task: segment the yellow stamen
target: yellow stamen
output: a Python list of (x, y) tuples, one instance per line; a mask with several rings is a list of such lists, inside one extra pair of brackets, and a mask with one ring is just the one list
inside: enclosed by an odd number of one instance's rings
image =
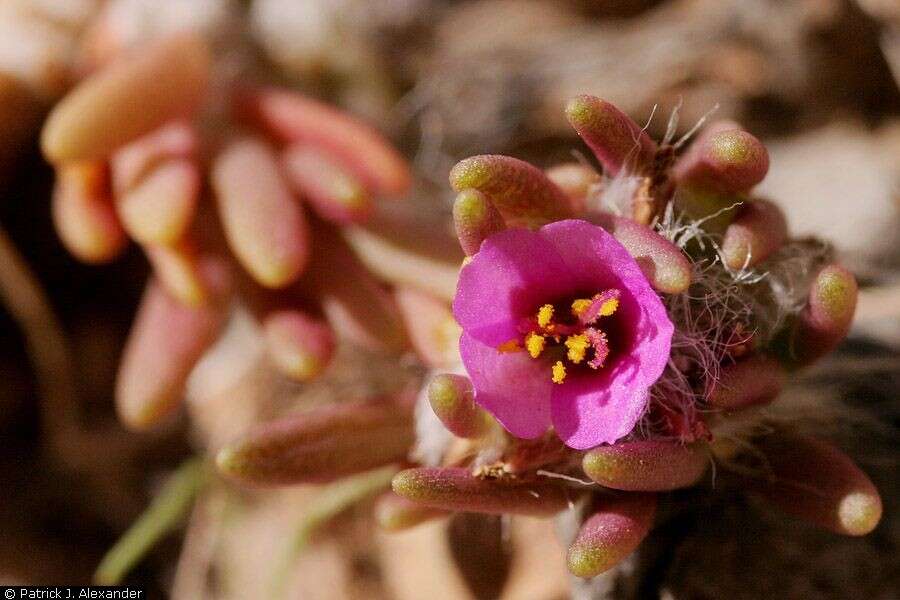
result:
[(615, 313), (617, 309), (619, 304), (619, 299), (614, 298), (604, 302), (601, 306), (599, 314), (601, 316), (609, 316)]
[(532, 332), (528, 334), (525, 340), (525, 346), (532, 358), (538, 358), (542, 352), (545, 346), (545, 338), (542, 336)]
[(565, 341), (565, 345), (568, 349), (567, 356), (568, 359), (575, 364), (578, 364), (584, 360), (586, 352), (590, 345), (586, 335), (582, 334), (569, 336)]
[(580, 316), (583, 312), (589, 308), (593, 301), (589, 299), (576, 299), (572, 304), (571, 308), (572, 312), (575, 316)]
[(566, 377), (566, 369), (562, 361), (557, 361), (552, 368), (552, 379), (553, 383), (559, 384), (563, 383)]
[(537, 318), (538, 324), (541, 328), (546, 328), (550, 324), (554, 311), (554, 307), (550, 304), (544, 304), (539, 310), (537, 314)]
[(497, 350), (502, 353), (518, 352), (521, 348), (517, 339), (512, 339), (498, 346)]

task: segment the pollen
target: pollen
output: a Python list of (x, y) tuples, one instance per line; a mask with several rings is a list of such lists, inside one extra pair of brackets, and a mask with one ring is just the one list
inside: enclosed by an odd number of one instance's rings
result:
[(557, 361), (552, 368), (552, 379), (553, 383), (559, 384), (563, 383), (566, 377), (566, 368), (562, 361)]
[(498, 346), (497, 350), (502, 353), (518, 352), (521, 348), (519, 344), (519, 341), (515, 339), (512, 339), (505, 342)]
[(545, 340), (544, 336), (533, 333), (528, 334), (525, 340), (525, 346), (527, 350), (532, 358), (538, 358), (544, 349), (545, 345)]
[(619, 300), (616, 298), (612, 298), (602, 303), (599, 313), (600, 316), (610, 316), (615, 313), (619, 305)]
[(572, 312), (575, 316), (579, 316), (592, 305), (592, 299), (576, 299), (572, 304), (571, 308)]
[(541, 306), (537, 314), (537, 319), (538, 325), (542, 328), (546, 328), (550, 325), (553, 315), (554, 311), (554, 307), (550, 304), (546, 304)]
[(587, 350), (591, 345), (586, 335), (582, 334), (568, 336), (564, 344), (568, 350), (567, 355), (568, 360), (575, 364), (578, 364), (584, 360)]

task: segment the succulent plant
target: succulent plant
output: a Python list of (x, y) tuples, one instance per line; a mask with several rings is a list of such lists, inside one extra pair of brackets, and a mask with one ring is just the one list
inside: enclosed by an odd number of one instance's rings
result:
[(189, 371), (216, 340), (236, 296), (259, 319), (271, 360), (285, 375), (302, 382), (321, 374), (331, 359), (337, 334), (367, 348), (397, 353), (406, 343), (395, 304), (341, 235), (342, 226), (368, 221), (377, 200), (406, 195), (412, 181), (405, 161), (380, 134), (367, 125), (316, 100), (285, 90), (215, 76), (217, 61), (205, 37), (190, 31), (162, 36), (108, 59), (75, 87), (50, 113), (42, 134), (42, 151), (58, 172), (52, 206), (56, 229), (68, 249), (84, 262), (103, 263), (119, 255), (130, 239), (142, 247), (154, 271), (128, 343), (118, 377), (117, 404), (121, 420), (134, 430), (151, 428), (177, 409)]
[[(572, 575), (588, 579), (612, 569), (632, 553), (666, 514), (666, 493), (703, 484), (712, 465), (736, 486), (810, 522), (845, 535), (865, 535), (879, 523), (882, 502), (872, 482), (835, 445), (802, 434), (761, 409), (776, 399), (791, 373), (830, 352), (847, 334), (856, 303), (857, 282), (820, 241), (790, 239), (784, 217), (774, 204), (751, 193), (767, 172), (769, 156), (760, 141), (733, 122), (711, 123), (687, 147), (671, 133), (659, 144), (629, 117), (602, 99), (581, 95), (566, 106), (567, 119), (595, 155), (600, 171), (583, 161), (542, 169), (516, 158), (488, 154), (462, 160), (450, 172), (454, 226), (465, 257), (452, 303), (413, 284), (434, 267), (424, 258), (386, 267), (349, 244), (342, 228), (369, 220), (378, 199), (406, 195), (412, 181), (406, 162), (380, 134), (353, 117), (292, 91), (216, 78), (209, 44), (199, 35), (181, 32), (132, 50), (90, 73), (49, 115), (41, 146), (58, 173), (52, 208), (56, 227), (71, 253), (88, 262), (111, 261), (131, 239), (143, 248), (154, 272), (139, 310), (119, 374), (117, 404), (122, 421), (133, 429), (148, 429), (175, 411), (191, 370), (218, 338), (236, 298), (259, 318), (271, 362), (286, 376), (302, 382), (318, 376), (333, 357), (338, 337), (375, 352), (396, 354), (408, 341), (433, 377), (421, 391), (330, 402), (256, 426), (216, 453), (216, 468), (229, 481), (260, 486), (328, 482), (337, 500), (322, 505), (301, 537), (351, 503), (377, 494), (376, 519), (392, 532), (458, 512), (497, 515), (569, 516), (579, 522), (566, 557)], [(371, 270), (399, 272), (391, 296)]]
[(561, 165), (545, 171), (507, 156), (476, 156), (460, 162), (450, 173), (450, 183), (459, 194), (453, 210), (457, 231), (466, 254), (452, 311), (464, 331), (460, 342), (461, 374), (436, 375), (426, 393), (434, 413), (460, 440), (448, 443), (434, 464), (403, 470), (393, 479), (393, 492), (407, 501), (411, 516), (424, 509), (507, 514), (560, 514), (578, 505), (580, 528), (569, 546), (568, 567), (575, 576), (589, 578), (609, 570), (626, 558), (652, 529), (659, 499), (667, 492), (702, 484), (711, 465), (738, 487), (802, 519), (844, 535), (863, 535), (873, 530), (881, 517), (881, 497), (867, 476), (833, 444), (797, 432), (791, 423), (773, 419), (761, 408), (774, 401), (790, 374), (833, 350), (849, 330), (858, 287), (852, 273), (832, 261), (826, 245), (810, 240), (790, 240), (784, 218), (774, 204), (751, 194), (768, 169), (767, 151), (755, 137), (731, 122), (711, 123), (683, 153), (685, 139), (657, 144), (631, 119), (600, 98), (583, 96), (570, 101), (566, 116), (602, 166), (602, 177), (586, 164)]
[[(408, 397), (392, 407), (368, 403), (322, 407), (259, 427), (218, 454), (219, 470), (237, 482), (278, 485), (327, 481), (390, 464), (405, 466), (376, 504), (376, 520), (392, 532), (457, 513), (567, 517), (578, 522), (567, 552), (568, 569), (578, 578), (592, 578), (612, 569), (637, 549), (659, 521), (672, 518), (671, 492), (692, 487), (711, 495), (710, 471), (730, 487), (763, 500), (803, 520), (847, 536), (872, 532), (881, 517), (881, 499), (870, 479), (835, 446), (765, 412), (793, 372), (831, 351), (847, 334), (858, 290), (853, 274), (834, 262), (823, 242), (789, 239), (785, 220), (772, 203), (754, 197), (750, 189), (764, 177), (769, 158), (760, 141), (733, 123), (711, 123), (683, 153), (684, 141), (655, 143), (628, 117), (597, 97), (578, 97), (567, 108), (568, 118), (599, 160), (602, 175), (586, 164), (559, 165), (545, 171), (510, 156), (476, 156), (458, 163), (449, 178), (458, 195), (452, 211), (460, 243), (466, 254), (452, 307), (426, 293), (406, 291), (400, 304), (418, 358), (435, 373), (415, 403)], [(449, 342), (461, 333), (458, 354)]]

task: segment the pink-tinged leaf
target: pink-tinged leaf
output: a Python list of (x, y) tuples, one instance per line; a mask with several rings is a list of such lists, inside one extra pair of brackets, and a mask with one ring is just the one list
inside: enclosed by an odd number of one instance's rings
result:
[(656, 290), (666, 293), (681, 293), (689, 287), (692, 275), (691, 264), (683, 252), (676, 246), (648, 227), (630, 219), (609, 214), (600, 214), (593, 219), (614, 236), (636, 260), (641, 270)]
[(678, 183), (697, 187), (724, 194), (745, 192), (763, 180), (768, 170), (769, 164), (768, 154), (762, 143), (750, 133), (737, 129), (705, 133), (694, 143), (686, 154), (676, 164), (673, 169), (673, 176)]
[(606, 487), (626, 491), (664, 491), (688, 487), (698, 482), (705, 472), (710, 460), (704, 445), (700, 444), (687, 445), (674, 442), (652, 441), (635, 441), (594, 448), (586, 453), (582, 461), (583, 470), (592, 480)]
[(114, 194), (121, 196), (132, 188), (160, 162), (175, 159), (193, 159), (197, 154), (199, 142), (197, 132), (184, 120), (174, 120), (116, 150), (110, 158)]
[(330, 363), (334, 350), (334, 336), (327, 324), (296, 310), (280, 310), (267, 315), (263, 324), (264, 333), (267, 350), (275, 365), (281, 372), (298, 381), (307, 381), (319, 375)]
[(244, 138), (228, 145), (214, 160), (211, 177), (225, 234), (231, 248), (242, 265), (260, 284), (272, 288), (285, 287), (297, 278), (306, 265), (308, 257), (308, 226), (301, 207), (292, 196), (282, 177), (276, 157), (270, 149), (257, 140)]
[(185, 159), (175, 159), (158, 164), (132, 187), (117, 197), (116, 208), (123, 225), (134, 240), (142, 244), (174, 245), (182, 239), (188, 230), (195, 213), (200, 189), (200, 175), (195, 162)]
[(117, 257), (127, 243), (127, 237), (116, 215), (109, 192), (106, 164), (89, 161), (65, 164), (59, 167), (52, 202), (52, 218), (57, 232), (66, 248), (81, 261), (89, 263), (101, 263), (109, 261)]
[(595, 511), (583, 524), (575, 540), (569, 548), (567, 555), (567, 564), (571, 573), (579, 577), (588, 578), (598, 575), (614, 567), (631, 554), (640, 544), (650, 531), (655, 516), (657, 500), (655, 495), (634, 493), (614, 496), (603, 496), (598, 498)]
[(194, 247), (190, 239), (185, 239), (176, 246), (149, 246), (144, 249), (159, 282), (174, 299), (187, 306), (198, 306), (206, 302), (209, 294)]
[(461, 329), (451, 314), (449, 303), (412, 288), (406, 287), (397, 287), (394, 296), (409, 335), (412, 346), (423, 361), (432, 368), (447, 368), (460, 362), (458, 343)]
[(331, 155), (367, 185), (374, 194), (386, 196), (403, 196), (411, 186), (411, 176), (407, 163), (385, 138), (373, 128), (351, 116), (322, 103), (293, 92), (267, 88), (252, 91), (243, 95), (239, 100), (239, 110), (247, 118), (261, 126), (269, 133), (284, 143), (302, 142), (326, 152)]
[(346, 402), (326, 405), (257, 426), (241, 439), (221, 450), (216, 459), (219, 471), (240, 482), (261, 485), (285, 485), (301, 483), (325, 482), (384, 465), (403, 461), (414, 441), (413, 421), (411, 403), (382, 400), (369, 402)]
[(441, 374), (436, 376), (429, 382), (427, 392), (430, 405), (435, 414), (453, 435), (464, 438), (478, 438), (495, 429), (496, 424), (489, 414), (474, 402), (474, 389), (469, 379), (461, 375), (449, 374)]
[(360, 262), (337, 230), (319, 221), (313, 229), (312, 260), (308, 271), (300, 283), (301, 288), (313, 297), (318, 298), (329, 323), (339, 337), (371, 350), (395, 352), (405, 347), (406, 339), (400, 312), (392, 296), (386, 292)]
[(869, 478), (840, 450), (828, 442), (808, 437), (786, 437), (773, 435), (757, 441), (754, 445), (765, 455), (765, 465), (769, 470), (768, 476), (753, 482), (755, 492), (788, 514), (843, 535), (860, 536), (871, 532), (879, 523), (882, 512), (882, 503), (879, 493)]
[(402, 471), (395, 476), (392, 483), (393, 491), (400, 496), (421, 505), (444, 510), (496, 514), (511, 514), (541, 516), (550, 516), (566, 508), (569, 504), (569, 497), (575, 498), (575, 494), (553, 481), (514, 481), (483, 479), (473, 475), (467, 468), (414, 468)]
[(763, 261), (780, 248), (787, 239), (787, 224), (781, 209), (769, 201), (759, 199), (747, 202), (741, 206), (735, 220), (726, 228), (721, 247), (721, 255), (726, 265), (733, 269), (749, 268)]
[(468, 189), (474, 189), (486, 195), (509, 224), (533, 227), (573, 216), (572, 207), (565, 193), (538, 168), (522, 160), (500, 155), (482, 155), (468, 158), (456, 164), (450, 172), (449, 179), (454, 190), (458, 192)]
[(338, 223), (358, 223), (366, 221), (371, 216), (373, 208), (372, 198), (359, 179), (331, 158), (313, 147), (303, 144), (293, 144), (284, 149), (283, 162), (286, 177), (297, 193), (308, 202), (321, 218)]
[(408, 529), (422, 523), (452, 514), (447, 511), (431, 508), (411, 501), (401, 497), (392, 492), (385, 492), (376, 502), (374, 513), (376, 520), (380, 527), (388, 531), (398, 531)]
[(792, 348), (792, 357), (802, 364), (808, 364), (831, 352), (847, 335), (855, 313), (858, 295), (858, 283), (851, 272), (837, 264), (830, 264), (820, 270), (811, 286), (807, 305), (799, 316), (797, 327), (793, 335)]
[(786, 380), (786, 371), (779, 361), (764, 355), (756, 354), (734, 364), (725, 366), (721, 369), (719, 378), (708, 397), (709, 404), (714, 407), (729, 410), (735, 410), (769, 403), (778, 396)]
[(47, 119), (42, 134), (41, 143), (44, 154), (52, 162), (105, 158), (120, 147), (156, 129), (172, 119), (187, 113), (199, 103), (206, 88), (212, 59), (204, 41), (196, 34), (179, 34), (129, 55), (90, 76), (80, 84), (56, 106)]
[(546, 176), (566, 193), (575, 214), (579, 214), (583, 212), (586, 206), (588, 196), (600, 186), (603, 177), (588, 165), (576, 162), (557, 165), (545, 170)]
[(460, 191), (453, 205), (453, 214), (455, 229), (463, 251), (469, 256), (476, 254), (482, 243), (488, 236), (505, 229), (505, 224), (499, 212), (487, 196), (475, 189), (467, 189)]
[(137, 430), (149, 429), (173, 413), (180, 404), (186, 379), (196, 363), (211, 344), (215, 341), (227, 310), (224, 300), (228, 285), (228, 275), (223, 265), (209, 261), (203, 264), (204, 280), (217, 297), (217, 301), (195, 308), (185, 306), (167, 294), (156, 280), (149, 283), (124, 351), (116, 385), (116, 405), (121, 420), (127, 427)]
[(570, 100), (566, 108), (567, 118), (579, 135), (591, 149), (608, 176), (615, 176), (623, 169), (628, 173), (645, 173), (652, 165), (656, 152), (656, 143), (643, 131), (640, 126), (610, 103), (593, 96), (583, 95)]

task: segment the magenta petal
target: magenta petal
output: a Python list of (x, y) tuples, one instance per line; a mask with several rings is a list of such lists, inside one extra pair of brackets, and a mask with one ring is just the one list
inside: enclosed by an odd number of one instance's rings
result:
[[(657, 380), (667, 364), (674, 327), (661, 300), (633, 258), (615, 238), (601, 228), (584, 221), (568, 220), (545, 225), (539, 231), (511, 230), (488, 237), (470, 265), (462, 270), (453, 311), (464, 332), (459, 345), (463, 362), (472, 379), (478, 403), (496, 417), (514, 435), (526, 438), (538, 437), (551, 422), (567, 445), (580, 449), (613, 442), (631, 432), (648, 405), (649, 389)], [(521, 341), (520, 321), (533, 317), (537, 307), (609, 290), (619, 291), (619, 305), (614, 314), (597, 320), (596, 328), (608, 336), (609, 358), (600, 369), (569, 368), (564, 382), (554, 385), (551, 380), (552, 357), (531, 358), (526, 352), (500, 353), (495, 348), (510, 339)]]
[(548, 224), (539, 230), (539, 235), (555, 247), (557, 253), (565, 263), (568, 271), (576, 277), (575, 285), (586, 290), (600, 291), (609, 288), (627, 288), (633, 294), (637, 291), (649, 291), (660, 302), (639, 267), (636, 261), (616, 239), (602, 228), (582, 220), (565, 220)]
[(550, 409), (551, 390), (553, 386), (550, 369), (545, 361), (532, 360), (526, 352), (500, 353), (495, 348), (483, 344), (467, 333), (463, 333), (460, 339), (460, 355), (476, 391), (475, 401), (489, 412), (513, 435), (522, 438), (531, 439), (541, 436), (551, 424)]
[(512, 229), (495, 234), (483, 242), (480, 250), (461, 271), (453, 307), (454, 316), (460, 325), (469, 335), (483, 343), (495, 347), (520, 335), (517, 326), (523, 318), (532, 316), (540, 305), (572, 288), (573, 278), (555, 245), (534, 232), (522, 229)]
[(605, 374), (582, 374), (568, 378), (564, 385), (554, 386), (551, 397), (552, 421), (558, 435), (567, 446), (577, 449), (587, 449), (606, 443), (612, 443), (628, 434), (643, 414), (648, 401), (648, 389), (646, 384), (639, 384), (640, 378), (636, 377), (636, 363), (627, 360), (619, 362)]
[(552, 396), (552, 419), (558, 434), (570, 447), (581, 449), (612, 442), (629, 433), (646, 408), (649, 388), (659, 378), (668, 361), (674, 328), (660, 299), (633, 258), (618, 241), (602, 229), (583, 221), (570, 220), (553, 223), (542, 228), (539, 234), (556, 245), (571, 272), (580, 280), (577, 285), (583, 289), (617, 288), (622, 291), (619, 308), (613, 318), (627, 334), (613, 340), (613, 360), (595, 373), (574, 374), (564, 384), (554, 388)]

